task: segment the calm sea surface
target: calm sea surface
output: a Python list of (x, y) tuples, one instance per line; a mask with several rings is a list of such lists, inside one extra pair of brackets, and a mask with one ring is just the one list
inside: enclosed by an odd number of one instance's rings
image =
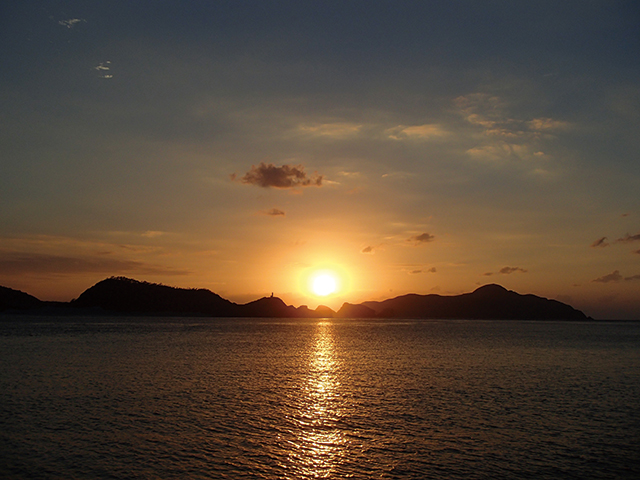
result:
[(0, 317), (0, 478), (63, 479), (364, 478), (640, 478), (640, 322), (423, 321), (158, 318), (101, 318), (5, 317)]

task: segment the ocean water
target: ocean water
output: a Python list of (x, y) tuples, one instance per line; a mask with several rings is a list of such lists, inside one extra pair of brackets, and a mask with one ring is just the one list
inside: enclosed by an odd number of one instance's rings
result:
[(640, 478), (640, 322), (404, 321), (328, 319), (91, 318), (5, 317), (0, 322), (0, 478), (57, 479), (263, 479), (350, 478), (360, 479), (487, 478)]

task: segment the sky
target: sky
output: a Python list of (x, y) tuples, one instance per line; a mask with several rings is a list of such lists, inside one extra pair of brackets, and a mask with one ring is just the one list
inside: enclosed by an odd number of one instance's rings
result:
[[(290, 304), (339, 308), (342, 303), (385, 299), (408, 293), (452, 295), (469, 292), (487, 283), (563, 301), (596, 318), (640, 318), (640, 4), (636, 1), (320, 1), (38, 1), (2, 2), (0, 21), (0, 285), (22, 290), (45, 300), (70, 300), (98, 281), (114, 275), (181, 287), (206, 288), (241, 304), (272, 293)], [(310, 276), (319, 271), (333, 272), (338, 291), (322, 298), (309, 290)]]

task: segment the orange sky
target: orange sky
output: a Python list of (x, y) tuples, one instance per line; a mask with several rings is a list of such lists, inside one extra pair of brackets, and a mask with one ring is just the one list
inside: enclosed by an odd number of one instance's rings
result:
[[(204, 287), (234, 301), (245, 302), (273, 293), (291, 304), (339, 308), (343, 301), (379, 300), (407, 293), (459, 294), (493, 282), (515, 291), (560, 299), (596, 318), (640, 318), (640, 173), (638, 128), (640, 121), (639, 44), (637, 8), (626, 2), (512, 4), (464, 2), (348, 2), (343, 5), (295, 3), (214, 2), (210, 5), (160, 5), (153, 12), (132, 3), (115, 1), (99, 5), (74, 2), (30, 8), (28, 2), (6, 7), (0, 53), (6, 74), (0, 81), (0, 285), (23, 290), (45, 300), (70, 300), (98, 281), (115, 274), (182, 287)], [(334, 269), (342, 285), (339, 292), (320, 298), (309, 293), (306, 277), (320, 268)]]

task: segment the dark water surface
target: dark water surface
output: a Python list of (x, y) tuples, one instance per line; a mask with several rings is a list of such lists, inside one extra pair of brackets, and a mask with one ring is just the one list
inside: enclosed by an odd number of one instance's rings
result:
[(0, 478), (128, 479), (133, 478), (359, 478), (640, 478), (640, 322), (402, 321), (362, 320), (67, 318), (3, 317), (0, 326)]

